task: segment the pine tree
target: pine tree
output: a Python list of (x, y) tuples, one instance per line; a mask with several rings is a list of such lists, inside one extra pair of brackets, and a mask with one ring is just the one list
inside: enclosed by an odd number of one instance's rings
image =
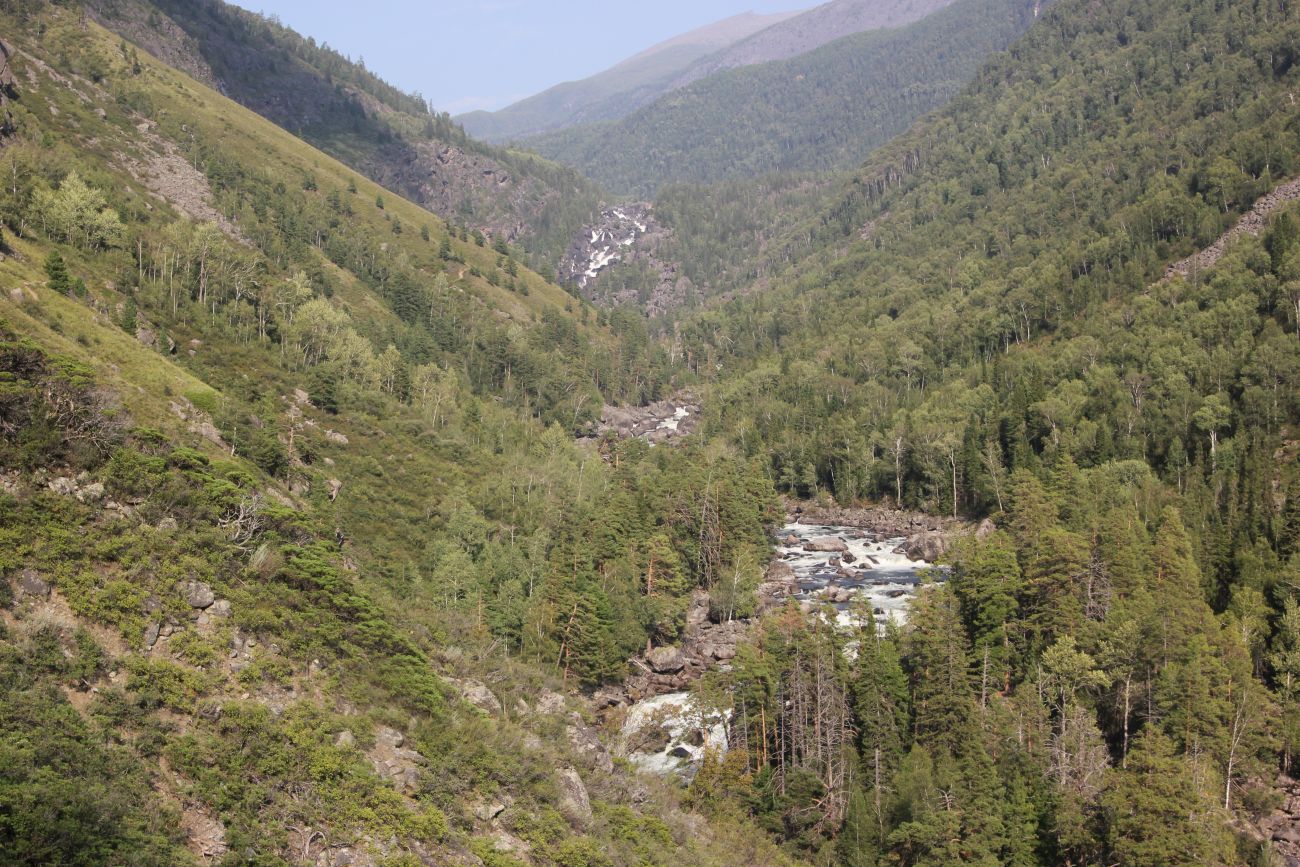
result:
[(905, 661), (911, 680), (914, 729), (917, 742), (935, 750), (941, 749), (956, 754), (969, 745), (973, 732), (971, 724), (973, 707), (965, 633), (960, 620), (956, 600), (950, 588), (942, 585), (924, 588), (913, 600), (905, 642)]
[(48, 279), (48, 287), (53, 291), (63, 294), (68, 294), (72, 289), (72, 282), (64, 260), (57, 250), (51, 252), (45, 261), (44, 269)]
[(1156, 726), (1148, 726), (1138, 738), (1131, 754), (1128, 770), (1116, 769), (1109, 772), (1107, 789), (1102, 798), (1106, 821), (1106, 839), (1110, 862), (1139, 867), (1158, 867), (1236, 863), (1234, 840), (1224, 818), (1203, 786), (1199, 786), (1185, 759), (1174, 754), (1173, 745)]

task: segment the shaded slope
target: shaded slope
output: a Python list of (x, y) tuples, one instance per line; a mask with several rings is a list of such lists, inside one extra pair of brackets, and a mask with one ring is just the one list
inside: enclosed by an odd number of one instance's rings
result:
[(579, 81), (563, 83), (495, 112), (480, 111), (463, 114), (455, 118), (469, 134), (491, 141), (502, 141), (541, 133), (578, 124), (619, 118), (654, 100), (700, 60), (763, 29), (789, 18), (796, 13), (759, 14), (743, 13), (664, 41), (598, 74)]
[(334, 155), (382, 185), (421, 204), (444, 218), (527, 246), (541, 257), (557, 255), (575, 226), (587, 217), (595, 203), (595, 192), (574, 173), (529, 156), (496, 148), (471, 140), (448, 116), (431, 110), (419, 96), (402, 93), (341, 54), (276, 23), (218, 0), (99, 0), (91, 5), (100, 21), (163, 59), (183, 64), (183, 68), (231, 98)]
[(922, 21), (897, 30), (879, 30), (851, 36), (791, 60), (721, 72), (667, 96), (620, 121), (571, 129), (528, 140), (528, 145), (547, 156), (578, 169), (608, 189), (639, 196), (651, 194), (661, 185), (677, 182), (712, 182), (791, 170), (824, 170), (851, 167), (922, 114), (954, 96), (989, 54), (1006, 47), (1032, 22), (1037, 4), (1029, 0), (963, 0)]

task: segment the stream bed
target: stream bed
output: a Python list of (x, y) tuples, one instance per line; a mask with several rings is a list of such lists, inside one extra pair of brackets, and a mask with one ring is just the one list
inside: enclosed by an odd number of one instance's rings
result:
[[(930, 562), (909, 559), (902, 551), (906, 539), (883, 537), (861, 528), (793, 522), (776, 532), (774, 562), (786, 564), (793, 573), (794, 587), (793, 598), (810, 606), (830, 604), (836, 612), (836, 622), (846, 629), (858, 626), (862, 617), (870, 616), (879, 627), (889, 620), (904, 624), (910, 600), (927, 572), (936, 571)], [(673, 775), (687, 781), (693, 777), (708, 750), (725, 753), (727, 746), (727, 720), (723, 715), (706, 713), (697, 708), (690, 692), (682, 691), (645, 698), (629, 706), (618, 738), (620, 750), (637, 768), (663, 776)]]

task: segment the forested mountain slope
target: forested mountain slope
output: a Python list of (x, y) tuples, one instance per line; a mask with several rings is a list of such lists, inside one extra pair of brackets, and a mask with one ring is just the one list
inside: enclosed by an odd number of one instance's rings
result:
[[(956, 100), (874, 154), (812, 230), (814, 242), (764, 290), (681, 324), (683, 350), (714, 382), (706, 427), (767, 464), (779, 487), (799, 497), (896, 499), (932, 511), (992, 520), (949, 552), (950, 580), (922, 592), (904, 629), (852, 636), (798, 617), (770, 617), (754, 645), (712, 684), (720, 704), (744, 709), (746, 760), (718, 767), (706, 792), (724, 802), (760, 790), (751, 812), (792, 847), (851, 864), (1003, 863), (1242, 864), (1296, 855), (1289, 807), (1300, 700), (1294, 687), (1300, 624), (1300, 323), (1297, 319), (1300, 213), (1284, 203), (1253, 233), (1239, 233), (1212, 265), (1165, 279), (1167, 267), (1217, 240), (1260, 196), (1300, 175), (1300, 111), (1294, 103), (1300, 12), (1290, 3), (1062, 2), (1045, 11), (1023, 39), (991, 61)], [(854, 743), (853, 760), (837, 765), (842, 740)]]
[[(585, 307), (511, 257), (462, 233), (59, 4), (6, 0), (0, 7), (4, 43), (0, 295), (0, 855), (5, 863), (677, 864), (792, 863), (739, 817), (704, 820), (674, 791), (616, 768), (582, 699), (551, 692), (616, 676), (631, 651), (675, 632), (692, 590), (716, 570), (759, 561), (772, 491), (759, 471), (727, 450), (663, 449), (650, 461), (643, 443), (606, 444), (611, 464), (572, 440), (603, 402), (671, 388), (675, 368), (633, 320), (601, 328)], [(679, 564), (650, 597), (637, 582), (645, 556)], [(721, 535), (715, 543), (700, 533), (699, 514)]]
[(1027, 0), (961, 0), (911, 25), (890, 30), (874, 30), (843, 38), (789, 60), (718, 72), (666, 96), (619, 121), (575, 127), (526, 140), (527, 146), (557, 161), (576, 168), (609, 190), (636, 196), (652, 195), (661, 185), (676, 182), (709, 182), (754, 177), (775, 171), (845, 169), (856, 165), (873, 149), (905, 129), (917, 117), (955, 95), (990, 53), (1003, 49), (1031, 24), (1039, 4)]
[(668, 85), (701, 60), (757, 32), (789, 18), (798, 13), (778, 13), (763, 15), (750, 12), (733, 16), (664, 41), (602, 72), (583, 80), (563, 83), (497, 111), (478, 111), (456, 116), (455, 120), (471, 135), (490, 141), (505, 141), (574, 125), (622, 117), (662, 95)]
[(87, 5), (101, 23), (169, 63), (178, 63), (186, 72), (339, 159), (389, 189), (423, 205), (448, 221), (523, 245), (537, 256), (535, 264), (556, 259), (574, 230), (594, 209), (597, 193), (576, 174), (528, 154), (493, 147), (471, 139), (445, 113), (438, 113), (417, 95), (404, 94), (332, 48), (314, 42), (277, 23), (218, 0), (92, 0)]

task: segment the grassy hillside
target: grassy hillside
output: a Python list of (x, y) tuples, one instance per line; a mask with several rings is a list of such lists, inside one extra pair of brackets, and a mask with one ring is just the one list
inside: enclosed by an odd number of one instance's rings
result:
[(404, 94), (339, 52), (269, 20), (219, 0), (95, 0), (87, 5), (101, 23), (167, 62), (177, 64), (203, 82), (332, 155), (387, 188), (430, 209), (451, 222), (523, 245), (541, 261), (554, 260), (596, 205), (597, 192), (573, 172), (527, 154), (486, 145), (471, 138), (444, 113), (438, 113), (417, 94)]
[[(728, 450), (629, 450), (619, 472), (571, 438), (603, 400), (671, 386), (672, 365), (627, 323), (618, 335), (595, 325), (586, 308), (500, 250), (460, 232), (58, 4), (4, 3), (0, 16), (15, 78), (5, 90), (0, 321), (0, 526), (0, 849), (8, 863), (301, 863), (576, 864), (791, 863), (739, 819), (703, 820), (672, 789), (635, 776), (567, 731), (599, 744), (592, 710), (577, 696), (540, 703), (546, 692), (614, 676), (646, 638), (675, 631), (700, 574), (688, 554), (701, 544), (698, 525), (648, 516), (700, 514), (688, 504), (726, 489), (739, 506), (722, 514), (726, 545), (709, 551), (710, 564), (756, 563), (768, 486)], [(637, 559), (650, 543), (682, 560), (681, 585), (649, 597), (638, 589)], [(590, 565), (575, 569), (575, 543), (602, 539)]]
[(914, 118), (940, 105), (957, 93), (988, 55), (1009, 45), (1032, 22), (1035, 3), (1009, 0), (962, 0), (915, 23), (895, 30), (876, 30), (849, 36), (792, 59), (720, 72), (672, 93), (618, 122), (588, 125), (528, 139), (526, 145), (559, 162), (576, 168), (609, 190), (637, 196), (651, 196), (660, 186), (676, 182), (710, 182), (755, 177), (776, 171), (846, 169), (858, 164), (871, 150), (906, 129)]

